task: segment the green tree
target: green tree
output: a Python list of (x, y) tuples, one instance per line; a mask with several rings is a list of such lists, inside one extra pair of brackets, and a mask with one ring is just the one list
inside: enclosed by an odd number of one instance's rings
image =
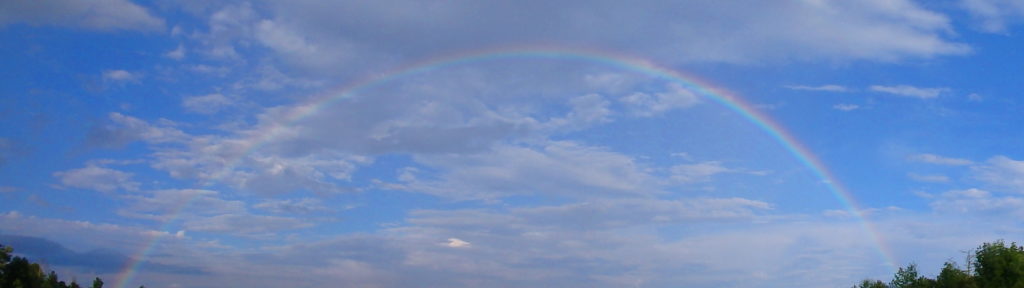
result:
[(991, 243), (985, 243), (976, 249), (974, 266), (976, 275), (978, 287), (983, 288), (1024, 288), (1024, 247), (1018, 246), (1014, 243), (1007, 247), (1002, 240)]
[(45, 278), (43, 287), (46, 288), (62, 288), (59, 280), (57, 275), (54, 270), (50, 272)]
[(855, 285), (851, 288), (888, 288), (888, 286), (883, 282), (879, 280), (875, 280), (865, 279), (866, 280), (862, 280), (860, 284), (856, 285)]
[(911, 263), (906, 267), (900, 267), (893, 277), (889, 284), (890, 288), (909, 288), (914, 287), (916, 283), (920, 277), (915, 264)]
[(104, 283), (99, 277), (96, 277), (93, 282), (92, 284), (92, 288), (102, 288)]
[(935, 288), (976, 288), (978, 287), (973, 277), (965, 271), (962, 270), (956, 267), (955, 263), (950, 262), (946, 262), (940, 273), (936, 278)]

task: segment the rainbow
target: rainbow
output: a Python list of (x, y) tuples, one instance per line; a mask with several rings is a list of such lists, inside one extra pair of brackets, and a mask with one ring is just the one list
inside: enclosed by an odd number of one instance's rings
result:
[[(344, 86), (316, 96), (306, 103), (292, 107), (284, 113), (284, 120), (245, 134), (250, 136), (243, 152), (212, 179), (221, 179), (239, 163), (244, 156), (256, 150), (269, 141), (288, 132), (291, 125), (318, 113), (327, 107), (371, 89), (398, 79), (451, 67), (484, 61), (506, 59), (546, 59), (595, 63), (636, 72), (675, 83), (732, 111), (763, 131), (821, 180), (842, 206), (858, 220), (866, 234), (874, 243), (881, 258), (891, 267), (896, 263), (885, 243), (871, 223), (866, 218), (853, 196), (815, 155), (782, 126), (741, 98), (698, 77), (658, 65), (644, 59), (601, 51), (592, 50), (540, 47), (515, 47), (473, 51), (432, 58), (406, 65), (354, 81)], [(151, 244), (144, 247), (118, 277), (117, 287), (126, 288), (146, 256), (160, 237), (154, 237)]]

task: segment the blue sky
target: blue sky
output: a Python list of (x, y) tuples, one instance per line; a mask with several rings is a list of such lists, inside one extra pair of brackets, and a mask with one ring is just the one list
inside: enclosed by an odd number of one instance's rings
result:
[[(1024, 132), (1022, 124), (1020, 33), (1024, 19), (1024, 5), (1008, 0), (946, 0), (782, 1), (752, 4), (741, 1), (586, 1), (494, 3), (402, 1), (88, 1), (6, 1), (0, 9), (0, 177), (0, 241), (66, 275), (86, 279), (98, 274), (114, 287), (317, 287), (845, 287), (866, 277), (887, 279), (895, 268), (916, 261), (927, 274), (985, 241), (1020, 239), (1024, 209)], [(646, 72), (653, 65), (734, 94), (750, 110), (782, 128), (771, 132), (685, 83)], [(803, 146), (823, 167), (809, 167), (788, 150), (790, 144)], [(846, 188), (856, 206), (850, 207), (829, 188)], [(503, 54), (444, 62), (440, 60), (501, 50)], [(773, 132), (789, 133), (794, 143), (778, 142)], [(829, 170), (835, 179), (819, 178), (816, 168)]]

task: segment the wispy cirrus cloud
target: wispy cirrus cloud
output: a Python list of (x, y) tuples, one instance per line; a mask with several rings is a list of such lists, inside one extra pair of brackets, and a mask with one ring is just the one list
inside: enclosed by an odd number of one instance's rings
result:
[(800, 85), (790, 85), (782, 86), (788, 89), (794, 90), (805, 91), (811, 91), (834, 92), (850, 92), (854, 90), (845, 86), (838, 85), (832, 84), (827, 84), (825, 85), (814, 86)]
[(877, 85), (873, 85), (868, 88), (871, 91), (906, 97), (922, 99), (931, 99), (936, 98), (943, 94), (947, 93), (952, 90), (944, 87), (928, 88), (917, 87), (908, 85), (897, 85), (891, 86)]

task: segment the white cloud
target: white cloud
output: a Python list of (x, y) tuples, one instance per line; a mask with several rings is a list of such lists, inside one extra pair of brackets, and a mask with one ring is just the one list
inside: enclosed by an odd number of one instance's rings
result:
[(303, 198), (299, 199), (266, 200), (253, 206), (255, 208), (271, 212), (277, 214), (307, 214), (311, 213), (329, 211), (324, 205), (321, 200), (313, 198)]
[(254, 236), (273, 235), (273, 232), (291, 230), (312, 227), (314, 224), (307, 220), (286, 217), (245, 214), (222, 214), (219, 215), (186, 220), (183, 225), (186, 229), (196, 231), (220, 233), (228, 233), (236, 235)]
[(189, 112), (204, 114), (212, 114), (232, 105), (233, 101), (227, 97), (219, 93), (214, 93), (210, 94), (198, 96), (185, 97), (182, 102), (182, 106)]
[(1008, 0), (961, 0), (961, 5), (979, 22), (981, 29), (988, 32), (1001, 33), (1007, 32), (1008, 26), (1018, 24), (1024, 22), (1024, 4), (1018, 1)]
[(176, 60), (181, 60), (185, 58), (186, 56), (186, 50), (184, 46), (185, 45), (179, 44), (177, 48), (175, 50), (169, 51), (164, 54), (164, 58), (165, 57)]
[(902, 96), (923, 99), (930, 99), (938, 97), (944, 93), (948, 93), (951, 89), (942, 87), (938, 88), (923, 88), (906, 85), (887, 86), (879, 85), (873, 85), (869, 87), (870, 91), (885, 93), (900, 96)]
[[(799, 60), (822, 59), (891, 61), (900, 59), (963, 54), (971, 51), (967, 45), (951, 41), (952, 26), (947, 16), (926, 9), (908, 0), (887, 1), (875, 0), (858, 2), (834, 1), (794, 2), (755, 8), (741, 1), (691, 2), (655, 1), (627, 4), (615, 1), (562, 2), (577, 9), (551, 9), (544, 5), (474, 5), (468, 2), (424, 3), (413, 1), (384, 2), (367, 5), (355, 5), (347, 2), (305, 1), (290, 4), (272, 3), (266, 7), (274, 19), (251, 24), (265, 26), (265, 43), (285, 55), (299, 51), (315, 51), (307, 57), (329, 63), (359, 65), (379, 61), (358, 61), (364, 59), (396, 58), (420, 58), (448, 51), (469, 51), (487, 47), (501, 47), (516, 43), (554, 43), (567, 47), (605, 47), (638, 55), (649, 55), (658, 60), (670, 63), (691, 62), (754, 62), (766, 60)], [(280, 41), (270, 41), (279, 31), (288, 31), (278, 39), (296, 39), (286, 46)], [(339, 47), (344, 53), (333, 54), (329, 49), (314, 49), (310, 47)], [(292, 61), (299, 67), (310, 61), (298, 58)], [(382, 29), (390, 33), (366, 34)], [(340, 55), (360, 55), (365, 57), (345, 57)]]
[(834, 105), (833, 106), (833, 110), (834, 109), (842, 111), (852, 111), (860, 108), (860, 106), (855, 104), (836, 104)]
[(989, 159), (984, 163), (971, 167), (976, 178), (989, 184), (1004, 188), (1008, 188), (1017, 193), (1024, 193), (1024, 161), (1014, 160), (1005, 156), (996, 156)]
[(950, 181), (949, 177), (942, 175), (927, 175), (912, 173), (907, 174), (912, 180), (922, 182), (941, 183), (945, 183)]
[(596, 94), (588, 94), (583, 96), (575, 97), (569, 100), (570, 111), (565, 117), (553, 119), (545, 124), (552, 128), (559, 129), (559, 128), (578, 129), (586, 128), (591, 125), (610, 122), (612, 112), (609, 106), (611, 104), (600, 95)]
[(104, 192), (110, 192), (123, 189), (123, 190), (134, 191), (141, 185), (137, 182), (132, 181), (132, 174), (112, 169), (91, 165), (81, 168), (58, 172), (54, 172), (53, 176), (58, 178), (63, 186), (75, 188), (89, 189)]
[(1013, 196), (996, 196), (987, 191), (974, 188), (963, 190), (954, 190), (946, 192), (942, 194), (930, 203), (931, 207), (937, 211), (949, 213), (965, 214), (975, 216), (1012, 217), (1017, 218), (1024, 217), (1024, 198)]
[(691, 183), (696, 182), (709, 181), (712, 176), (723, 173), (736, 172), (736, 170), (725, 167), (720, 162), (714, 161), (710, 161), (693, 164), (688, 164), (678, 165), (671, 167), (671, 179), (682, 183)]
[(926, 154), (917, 154), (909, 156), (908, 159), (912, 161), (925, 163), (939, 165), (955, 166), (959, 166), (970, 165), (974, 163), (973, 161), (966, 159), (946, 157), (938, 155), (924, 153)]
[(698, 96), (691, 91), (674, 82), (665, 87), (667, 91), (661, 92), (657, 92), (652, 95), (648, 93), (640, 92), (636, 92), (620, 98), (619, 101), (626, 105), (632, 114), (643, 117), (650, 117), (657, 116), (672, 110), (690, 107), (700, 102)]
[(90, 145), (108, 147), (117, 147), (135, 141), (143, 141), (152, 144), (175, 143), (186, 141), (188, 135), (170, 125), (174, 125), (165, 121), (160, 125), (154, 125), (140, 119), (114, 112), (108, 115), (108, 122), (98, 125), (88, 132), (86, 142)]
[(647, 195), (658, 192), (658, 179), (645, 172), (645, 168), (630, 157), (609, 151), (603, 148), (585, 146), (570, 142), (551, 142), (539, 147), (498, 146), (487, 152), (461, 155), (433, 155), (416, 157), (417, 162), (442, 172), (436, 179), (421, 177), (411, 177), (413, 181), (403, 183), (404, 190), (427, 193), (454, 199), (491, 199), (515, 195), (558, 195), (580, 197), (593, 197), (597, 195)]
[(448, 242), (445, 244), (447, 247), (456, 248), (465, 248), (470, 247), (471, 243), (462, 240), (457, 238), (448, 238)]
[(23, 22), (35, 25), (52, 25), (99, 30), (130, 30), (153, 31), (164, 29), (164, 20), (153, 16), (144, 8), (126, 0), (104, 0), (86, 1), (64, 0), (14, 0), (0, 2), (0, 25), (12, 23)]
[(124, 82), (135, 81), (140, 78), (140, 74), (130, 72), (125, 70), (105, 70), (102, 75), (102, 79), (109, 81)]
[(836, 92), (848, 92), (852, 90), (844, 86), (832, 84), (828, 84), (824, 85), (817, 86), (795, 85), (788, 85), (783, 87), (794, 90), (811, 91)]

